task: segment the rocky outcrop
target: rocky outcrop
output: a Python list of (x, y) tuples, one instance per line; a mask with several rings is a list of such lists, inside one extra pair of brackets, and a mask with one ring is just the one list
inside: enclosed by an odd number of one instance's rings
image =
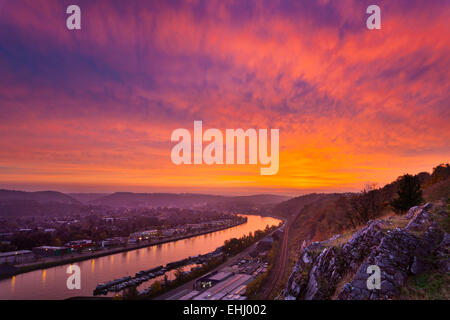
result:
[(436, 251), (437, 265), (438, 269), (440, 272), (449, 274), (450, 272), (450, 235), (449, 233), (445, 233), (443, 237), (443, 239), (439, 245)]
[(365, 228), (355, 233), (351, 239), (342, 247), (333, 246), (325, 247), (332, 241), (316, 242), (303, 249), (291, 275), (288, 281), (288, 287), (286, 291), (286, 299), (329, 299), (333, 294), (338, 283), (347, 272), (355, 272), (361, 263), (374, 248), (378, 246), (383, 236), (382, 227), (386, 222), (381, 221), (370, 221)]
[[(357, 271), (353, 281), (340, 292), (338, 298), (341, 299), (370, 299), (391, 298), (399, 294), (399, 288), (404, 285), (413, 261), (414, 253), (419, 243), (419, 239), (400, 229), (395, 230), (387, 233), (382, 239), (380, 244), (367, 258), (361, 265)], [(379, 267), (381, 272), (381, 284), (379, 290), (369, 290), (367, 284), (367, 280), (370, 275), (367, 272), (369, 265), (375, 265)]]
[[(394, 228), (391, 221), (378, 220), (369, 222), (366, 226), (354, 234), (351, 239), (344, 244), (333, 246), (332, 242), (341, 236), (336, 236), (326, 241), (313, 243), (302, 248), (297, 262), (292, 273), (289, 278), (287, 287), (284, 292), (285, 299), (329, 299), (333, 297), (340, 299), (392, 299), (399, 295), (401, 287), (404, 286), (409, 276), (437, 269), (443, 272), (449, 272), (449, 248), (450, 238), (449, 234), (444, 232), (429, 212), (431, 205), (427, 204), (423, 206), (411, 208), (405, 217), (408, 221), (405, 228)], [(368, 272), (368, 266), (377, 266), (380, 271), (380, 289), (372, 288), (367, 283), (372, 272)], [(343, 285), (343, 279), (353, 279)]]

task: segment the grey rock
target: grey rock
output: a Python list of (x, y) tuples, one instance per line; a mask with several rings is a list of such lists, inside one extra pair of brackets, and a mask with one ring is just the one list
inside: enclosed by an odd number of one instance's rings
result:
[[(389, 221), (376, 220), (368, 222), (365, 227), (354, 233), (350, 240), (340, 246), (325, 246), (342, 236), (338, 235), (322, 242), (315, 242), (303, 247), (289, 280), (284, 295), (286, 299), (330, 299), (335, 293), (339, 299), (393, 299), (399, 295), (401, 287), (405, 285), (409, 275), (418, 274), (438, 267), (443, 272), (450, 272), (449, 252), (450, 244), (450, 237), (449, 233), (443, 233), (439, 224), (432, 222), (431, 216), (428, 211), (431, 207), (431, 203), (420, 207), (414, 207), (409, 210), (407, 216), (410, 220), (405, 228), (386, 231), (384, 227), (390, 225)], [(371, 290), (367, 289), (367, 280), (370, 275), (366, 272), (369, 265), (377, 265), (381, 270), (381, 288)], [(340, 292), (336, 292), (336, 287), (348, 273), (354, 274), (353, 279), (345, 284)], [(435, 258), (429, 260), (430, 255)], [(410, 231), (421, 231), (419, 233)]]
[(436, 251), (437, 267), (440, 272), (449, 274), (450, 272), (450, 234), (446, 232), (443, 236), (443, 238)]
[(430, 216), (428, 212), (422, 209), (420, 209), (415, 216), (408, 224), (406, 227), (406, 230), (411, 231), (424, 231), (427, 226), (428, 221), (429, 223), (429, 218)]
[(418, 208), (418, 206), (415, 206), (410, 208), (405, 216), (405, 218), (409, 220), (410, 219), (414, 216), (415, 213)]

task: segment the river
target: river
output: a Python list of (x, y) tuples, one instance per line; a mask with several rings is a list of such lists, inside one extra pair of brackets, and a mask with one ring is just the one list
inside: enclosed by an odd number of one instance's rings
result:
[(76, 296), (92, 296), (93, 290), (99, 282), (105, 282), (126, 276), (134, 276), (136, 272), (183, 259), (188, 257), (210, 252), (223, 245), (226, 239), (237, 238), (260, 229), (264, 229), (268, 225), (276, 225), (281, 221), (275, 218), (252, 215), (242, 215), (248, 218), (247, 222), (241, 225), (227, 229), (203, 235), (190, 238), (148, 247), (96, 258), (75, 263), (81, 270), (81, 289), (69, 290), (66, 285), (67, 279), (70, 275), (65, 272), (69, 264), (23, 273), (0, 281), (0, 299), (64, 299)]

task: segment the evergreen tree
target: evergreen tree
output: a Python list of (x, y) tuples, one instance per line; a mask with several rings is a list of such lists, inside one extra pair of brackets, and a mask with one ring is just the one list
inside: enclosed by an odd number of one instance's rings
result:
[(400, 178), (398, 186), (398, 197), (391, 201), (391, 205), (397, 214), (402, 214), (406, 212), (410, 208), (419, 204), (423, 201), (421, 187), (420, 182), (417, 176), (406, 174)]

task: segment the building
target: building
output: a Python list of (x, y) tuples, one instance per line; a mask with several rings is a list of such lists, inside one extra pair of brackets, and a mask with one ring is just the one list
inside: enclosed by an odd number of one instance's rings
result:
[(112, 223), (110, 224), (114, 223), (114, 218), (112, 217), (104, 217), (103, 220), (104, 221), (107, 223)]
[(141, 240), (147, 240), (151, 237), (153, 237), (158, 236), (159, 232), (158, 230), (154, 229), (153, 230), (149, 230), (132, 233), (129, 237), (132, 239)]
[(126, 244), (128, 239), (119, 237), (115, 237), (113, 238), (109, 238), (102, 241), (102, 247), (118, 246), (121, 245)]
[(85, 239), (83, 240), (77, 240), (71, 241), (65, 244), (66, 247), (69, 247), (73, 249), (80, 249), (85, 247), (89, 247), (92, 246), (93, 243), (92, 240)]
[(73, 251), (69, 248), (64, 246), (59, 247), (55, 246), (39, 246), (41, 247), (36, 247), (32, 248), (32, 252), (37, 256), (42, 257), (52, 257), (61, 256), (65, 254), (69, 254)]
[(170, 229), (162, 230), (162, 235), (167, 237), (169, 236), (173, 236), (176, 232), (177, 234), (177, 229), (172, 229), (174, 228)]
[(15, 233), (9, 232), (7, 233), (0, 233), (0, 240), (7, 240), (11, 239), (14, 234)]
[(194, 297), (200, 293), (201, 292), (193, 290), (177, 299), (178, 300), (190, 300)]
[(234, 274), (231, 272), (219, 272), (215, 271), (215, 272), (209, 274), (197, 280), (194, 286), (195, 286), (195, 290), (201, 291), (212, 287), (218, 283), (228, 278)]
[(15, 251), (0, 253), (0, 265), (3, 264), (19, 264), (29, 262), (33, 260), (34, 260), (34, 255), (32, 251), (28, 250), (17, 250), (19, 251)]
[(247, 285), (253, 278), (252, 276), (244, 274), (236, 274), (226, 278), (226, 279), (221, 281), (217, 284), (209, 289), (194, 297), (193, 300), (221, 300), (228, 296), (232, 295), (229, 299), (235, 300), (239, 300), (239, 298), (234, 296), (240, 295), (234, 293), (238, 292), (242, 294), (243, 290), (243, 285)]

